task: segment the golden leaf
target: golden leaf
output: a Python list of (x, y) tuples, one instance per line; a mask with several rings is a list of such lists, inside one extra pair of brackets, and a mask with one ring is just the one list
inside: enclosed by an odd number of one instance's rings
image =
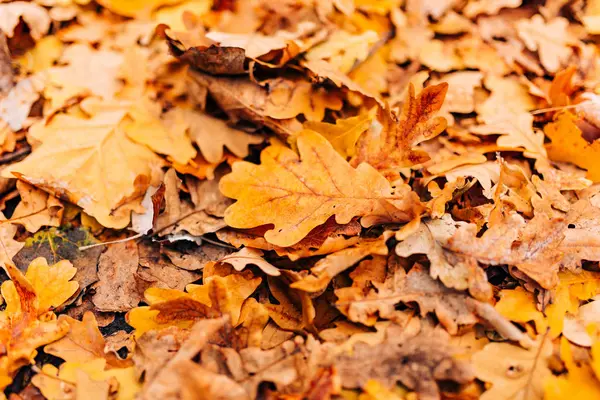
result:
[(32, 262), (25, 276), (9, 260), (5, 263), (5, 267), (11, 280), (4, 282), (1, 287), (2, 296), (7, 302), (6, 309), (0, 313), (0, 341), (4, 347), (3, 353), (0, 357), (0, 386), (3, 390), (12, 380), (19, 368), (33, 362), (37, 348), (61, 338), (69, 331), (69, 325), (64, 321), (58, 321), (52, 312), (48, 312), (51, 308), (60, 306), (75, 293), (78, 288), (78, 283), (70, 281), (76, 271), (69, 261), (62, 261), (52, 266), (48, 266), (44, 258), (38, 258)]
[(233, 165), (233, 172), (221, 179), (220, 188), (223, 195), (239, 200), (227, 209), (224, 219), (228, 225), (237, 228), (250, 228), (273, 223), (274, 228), (265, 233), (265, 238), (271, 243), (281, 246), (290, 246), (300, 241), (314, 228), (324, 223), (334, 214), (338, 224), (347, 224), (356, 216), (389, 214), (388, 209), (392, 208), (404, 215), (405, 221), (410, 219), (414, 205), (419, 204), (413, 192), (405, 191), (403, 198), (395, 193), (385, 178), (367, 164), (361, 164), (355, 170), (336, 152), (326, 139), (312, 131), (305, 131), (298, 136), (297, 143), (301, 157), (291, 150), (280, 145), (272, 145), (261, 153), (261, 166), (239, 161)]
[(572, 397), (577, 399), (588, 400), (597, 399), (600, 395), (600, 382), (594, 373), (593, 369), (588, 364), (578, 365), (574, 362), (570, 343), (563, 337), (560, 343), (560, 354), (563, 361), (568, 372), (566, 375), (557, 376), (551, 376), (544, 386), (544, 398), (550, 400), (558, 400)]
[(94, 102), (90, 99), (82, 104), (82, 108), (91, 107), (92, 113), (88, 119), (64, 114), (55, 116), (46, 126), (40, 126), (35, 135), (44, 141), (28, 158), (2, 171), (5, 177), (16, 176), (59, 197), (67, 199), (83, 208), (85, 212), (94, 217), (105, 227), (122, 228), (129, 224), (131, 208), (121, 206), (127, 201), (137, 196), (142, 196), (162, 162), (156, 155), (144, 146), (135, 143), (128, 139), (121, 125), (128, 110), (112, 103)]
[(506, 343), (489, 343), (480, 351), (473, 355), (473, 361), (476, 376), (483, 381), (492, 383), (492, 387), (481, 396), (481, 400), (495, 400), (501, 398), (506, 398), (528, 400), (544, 400), (544, 387), (546, 380), (552, 376), (548, 366), (549, 360), (554, 350), (551, 342), (544, 337), (528, 350), (520, 347)]
[(0, 30), (9, 37), (13, 37), (15, 29), (22, 18), (31, 31), (31, 35), (34, 39), (38, 40), (47, 33), (50, 26), (51, 20), (46, 9), (36, 4), (23, 1), (16, 1), (16, 2), (5, 4), (0, 4), (0, 14), (3, 18), (0, 18)]
[(496, 310), (511, 321), (522, 323), (526, 323), (530, 321), (535, 321), (536, 329), (539, 333), (545, 333), (547, 325), (544, 315), (541, 312), (537, 310), (533, 294), (518, 286), (515, 290), (503, 290), (499, 292), (500, 300), (496, 305)]
[(570, 162), (588, 171), (586, 177), (595, 182), (600, 182), (600, 165), (597, 158), (600, 157), (600, 140), (596, 140), (590, 143), (582, 137), (582, 133), (576, 124), (577, 119), (572, 113), (565, 111), (556, 115), (554, 121), (546, 125), (544, 129), (545, 134), (550, 138), (551, 143), (546, 146), (549, 158), (556, 161), (563, 161)]
[(371, 124), (372, 117), (368, 114), (363, 114), (358, 116), (345, 119), (337, 119), (335, 124), (331, 124), (323, 122), (315, 122), (309, 121), (304, 124), (305, 128), (318, 132), (328, 140), (339, 154), (346, 158), (351, 157), (355, 154), (356, 143), (360, 136), (368, 129)]
[(43, 226), (60, 226), (64, 207), (60, 201), (55, 197), (23, 181), (17, 181), (17, 189), (21, 197), (21, 201), (16, 207), (10, 222), (23, 225), (29, 232), (34, 233), (38, 231)]

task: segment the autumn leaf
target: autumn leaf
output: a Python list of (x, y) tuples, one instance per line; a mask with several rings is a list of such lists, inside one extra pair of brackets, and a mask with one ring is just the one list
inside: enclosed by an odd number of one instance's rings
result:
[(352, 161), (353, 166), (366, 161), (378, 170), (383, 171), (417, 164), (428, 161), (429, 157), (423, 150), (413, 150), (414, 146), (423, 141), (433, 138), (442, 132), (446, 127), (445, 119), (433, 116), (442, 106), (448, 85), (444, 83), (426, 88), (416, 96), (414, 86), (409, 86), (408, 94), (403, 106), (401, 115), (397, 117), (388, 110), (381, 110), (379, 117), (380, 126), (371, 128), (358, 144), (357, 154)]
[(48, 266), (45, 259), (39, 258), (32, 262), (24, 276), (9, 260), (3, 264), (11, 279), (3, 283), (1, 287), (2, 296), (6, 302), (6, 309), (0, 313), (0, 324), (1, 340), (5, 348), (4, 354), (0, 358), (0, 385), (4, 388), (11, 383), (14, 376), (20, 367), (33, 363), (37, 348), (61, 338), (69, 331), (68, 323), (51, 318), (53, 314), (51, 310), (61, 305), (76, 292), (78, 286), (77, 282), (70, 281), (76, 271), (68, 261), (62, 261), (52, 266)]
[(480, 351), (473, 355), (473, 359), (476, 376), (483, 381), (492, 383), (492, 387), (481, 396), (481, 400), (504, 398), (509, 392), (511, 397), (531, 400), (544, 398), (544, 388), (547, 381), (552, 375), (548, 367), (552, 351), (552, 343), (543, 336), (531, 349), (525, 349), (506, 343), (489, 343)]
[(515, 322), (526, 323), (534, 320), (538, 333), (543, 334), (546, 330), (547, 324), (544, 315), (536, 307), (535, 301), (532, 293), (527, 292), (522, 288), (519, 287), (513, 290), (504, 290), (500, 292), (500, 300), (496, 305), (496, 310), (505, 317)]
[(149, 2), (141, 0), (128, 1), (126, 4), (119, 1), (111, 0), (102, 0), (98, 3), (111, 11), (117, 14), (129, 17), (135, 17), (147, 15), (156, 8), (167, 5), (177, 4), (179, 0), (153, 0)]
[(25, 21), (31, 32), (31, 36), (35, 39), (38, 40), (47, 33), (50, 26), (51, 20), (46, 9), (37, 4), (21, 1), (18, 1), (7, 4), (0, 5), (0, 14), (2, 14), (2, 19), (0, 23), (0, 30), (9, 37), (13, 36), (21, 18)]
[(356, 150), (356, 143), (361, 135), (368, 129), (371, 124), (371, 117), (366, 113), (361, 116), (353, 117), (346, 119), (338, 119), (335, 124), (331, 124), (320, 122), (313, 122), (309, 121), (303, 125), (306, 128), (315, 131), (325, 137), (339, 154), (346, 158), (352, 157)]
[(574, 50), (569, 46), (574, 42), (567, 31), (568, 21), (563, 18), (556, 18), (546, 23), (541, 15), (534, 15), (530, 20), (521, 20), (517, 22), (517, 28), (519, 36), (530, 51), (538, 51), (541, 63), (548, 72), (553, 73), (557, 72), (561, 67), (565, 65)]
[(568, 373), (559, 377), (550, 376), (544, 387), (544, 394), (546, 399), (560, 399), (566, 396), (577, 396), (578, 398), (589, 399), (594, 398), (600, 394), (600, 384), (592, 369), (589, 364), (577, 365), (574, 361), (570, 343), (563, 337), (560, 343), (560, 355), (562, 360), (565, 364)]
[(577, 118), (572, 114), (568, 112), (561, 112), (555, 116), (554, 121), (545, 126), (544, 133), (550, 138), (551, 143), (547, 145), (548, 155), (550, 159), (557, 161), (563, 161), (570, 162), (589, 171), (585, 177), (595, 182), (600, 181), (600, 170), (597, 169), (597, 156), (600, 151), (600, 142), (594, 141), (590, 143), (583, 138), (581, 130), (576, 125)]
[[(143, 193), (162, 162), (157, 156), (145, 147), (137, 144), (128, 139), (123, 130), (117, 128), (126, 116), (127, 110), (107, 103), (82, 102), (84, 111), (88, 106), (91, 114), (89, 118), (84, 118), (67, 115), (58, 115), (36, 133), (44, 142), (31, 156), (3, 171), (4, 176), (17, 176), (30, 183), (34, 183), (59, 197), (63, 197), (78, 205), (105, 226), (124, 227), (129, 223), (132, 206), (123, 206), (124, 203)], [(72, 134), (73, 130), (79, 134)], [(110, 170), (115, 172), (106, 174)]]
[[(356, 216), (365, 216), (386, 213), (386, 207), (396, 208), (401, 214), (416, 201), (413, 194), (400, 187), (397, 195), (384, 178), (369, 165), (363, 164), (354, 169), (344, 160), (322, 136), (310, 131), (306, 131), (299, 135), (297, 141), (300, 157), (290, 150), (279, 145), (274, 145), (262, 151), (260, 167), (243, 161), (233, 165), (233, 173), (221, 179), (220, 190), (227, 196), (239, 201), (229, 207), (225, 215), (226, 224), (236, 228), (249, 228), (272, 223), (275, 229), (265, 232), (265, 238), (271, 243), (282, 246), (294, 245), (316, 227), (335, 214), (337, 223), (344, 224)], [(267, 210), (264, 206), (265, 202), (271, 203)], [(321, 176), (329, 176), (324, 181)], [(277, 210), (274, 215), (270, 210)]]

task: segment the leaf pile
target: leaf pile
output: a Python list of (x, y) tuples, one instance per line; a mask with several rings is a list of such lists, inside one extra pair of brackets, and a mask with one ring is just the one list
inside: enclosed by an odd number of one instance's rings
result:
[(600, 2), (593, 0), (276, 0), (37, 0), (0, 2), (0, 292), (0, 397), (14, 399), (362, 399), (591, 399), (600, 398), (600, 144)]

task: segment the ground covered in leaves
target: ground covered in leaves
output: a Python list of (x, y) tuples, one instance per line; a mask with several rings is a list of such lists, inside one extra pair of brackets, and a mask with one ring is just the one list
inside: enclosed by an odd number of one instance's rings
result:
[(0, 387), (9, 399), (232, 399), (459, 400), (600, 398), (600, 140), (600, 61), (595, 34), (600, 34), (600, 0), (37, 0), (0, 2), (0, 261), (2, 265), (0, 323)]

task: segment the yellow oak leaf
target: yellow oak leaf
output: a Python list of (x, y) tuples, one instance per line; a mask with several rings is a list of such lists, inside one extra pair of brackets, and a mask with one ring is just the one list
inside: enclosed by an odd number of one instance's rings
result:
[(305, 128), (318, 132), (328, 140), (339, 154), (346, 158), (351, 157), (355, 154), (356, 143), (360, 136), (368, 129), (371, 124), (372, 118), (369, 114), (363, 114), (358, 116), (345, 119), (337, 119), (335, 124), (309, 121), (304, 124)]
[(55, 197), (50, 195), (44, 191), (33, 186), (23, 181), (17, 181), (17, 189), (21, 197), (21, 201), (17, 206), (11, 218), (11, 222), (22, 225), (30, 232), (35, 233), (43, 226), (60, 226), (64, 207), (60, 201)]
[(568, 111), (564, 111), (555, 116), (554, 121), (548, 124), (544, 128), (544, 133), (550, 138), (551, 143), (546, 145), (549, 158), (555, 161), (560, 161), (569, 162), (587, 170), (586, 178), (596, 182), (600, 182), (600, 164), (598, 160), (600, 156), (600, 140), (597, 139), (591, 143), (584, 139), (581, 131), (576, 124), (577, 117)]
[(496, 310), (505, 317), (513, 322), (526, 323), (530, 321), (534, 321), (538, 333), (545, 333), (547, 325), (543, 313), (537, 310), (533, 294), (520, 287), (513, 290), (503, 290), (499, 292), (500, 300), (496, 305)]
[(17, 61), (21, 67), (28, 71), (35, 73), (45, 70), (53, 66), (54, 62), (61, 56), (64, 46), (61, 40), (56, 36), (47, 36), (38, 41), (34, 47), (17, 59)]
[(32, 262), (25, 276), (9, 260), (3, 264), (11, 280), (4, 282), (1, 287), (1, 293), (7, 304), (5, 310), (0, 312), (0, 342), (3, 346), (3, 352), (0, 356), (0, 388), (3, 389), (12, 382), (14, 376), (21, 367), (33, 362), (37, 348), (60, 339), (69, 331), (69, 325), (64, 321), (59, 321), (50, 310), (53, 307), (58, 307), (75, 293), (79, 283), (70, 281), (76, 271), (69, 261), (62, 261), (52, 266), (48, 266), (44, 258), (37, 258)]
[(481, 396), (481, 400), (511, 399), (532, 400), (542, 400), (544, 396), (544, 385), (546, 381), (552, 374), (548, 367), (549, 358), (553, 355), (553, 347), (551, 341), (543, 337), (530, 348), (526, 349), (507, 343), (489, 343), (480, 351), (474, 354), (472, 358), (476, 376), (483, 381), (492, 383), (492, 387)]
[(224, 277), (216, 275), (205, 277), (202, 285), (189, 284), (186, 288), (186, 292), (173, 289), (149, 288), (144, 294), (146, 301), (150, 306), (137, 307), (128, 312), (127, 317), (128, 323), (135, 328), (135, 336), (138, 337), (149, 330), (162, 329), (172, 326), (190, 328), (197, 319), (219, 316), (223, 314), (229, 314), (234, 325), (244, 322), (240, 317), (245, 300), (255, 291), (262, 281), (261, 277), (254, 277), (249, 270), (242, 273), (232, 273)]
[[(242, 158), (248, 156), (248, 145), (261, 143), (264, 139), (258, 135), (252, 135), (228, 125), (226, 121), (211, 116), (202, 112), (189, 108), (179, 107), (171, 110), (165, 114), (164, 118), (166, 124), (170, 126), (181, 125), (184, 133), (187, 130), (191, 139), (197, 144), (205, 160), (211, 163), (216, 163), (221, 161), (224, 156), (224, 147), (227, 147), (235, 156)], [(140, 136), (145, 135), (144, 131), (140, 131)], [(180, 163), (188, 163), (178, 160), (174, 160)]]
[(569, 398), (585, 400), (590, 400), (600, 398), (600, 382), (589, 364), (578, 365), (574, 362), (570, 343), (563, 337), (560, 344), (560, 354), (561, 358), (564, 363), (568, 373), (560, 376), (551, 376), (546, 382), (544, 386), (544, 399), (549, 400), (556, 400)]
[(222, 178), (220, 188), (224, 195), (238, 200), (225, 212), (225, 222), (233, 228), (251, 228), (272, 223), (275, 227), (265, 233), (265, 237), (270, 243), (280, 246), (290, 246), (300, 241), (314, 228), (324, 223), (334, 214), (337, 224), (348, 224), (355, 216), (389, 215), (391, 211), (401, 212), (394, 219), (408, 221), (418, 201), (414, 193), (402, 186), (403, 195), (398, 195), (398, 187), (395, 192), (385, 178), (369, 165), (363, 163), (354, 169), (338, 154), (327, 140), (315, 132), (306, 130), (298, 136), (297, 144), (301, 157), (288, 148), (278, 144), (270, 146), (261, 153), (261, 166), (246, 162), (234, 163), (232, 173)]
[(544, 136), (542, 132), (534, 130), (533, 125), (534, 116), (527, 112), (512, 113), (504, 113), (485, 118), (485, 124), (477, 126), (471, 129), (472, 132), (481, 135), (500, 135), (497, 140), (498, 146), (510, 148), (522, 148), (526, 150), (524, 154), (529, 157), (546, 157), (546, 151), (544, 144)]
[(589, 271), (580, 271), (578, 274), (570, 271), (563, 271), (558, 273), (559, 283), (555, 290), (553, 302), (547, 306), (545, 312), (546, 314), (551, 337), (558, 337), (562, 332), (564, 324), (564, 320), (567, 313), (576, 314), (579, 307), (580, 301), (587, 301), (600, 293), (600, 274)]
[(335, 68), (343, 73), (347, 73), (354, 67), (355, 63), (365, 60), (368, 56), (372, 46), (379, 40), (378, 34), (374, 31), (367, 31), (357, 35), (353, 35), (343, 30), (338, 30), (331, 35), (325, 42), (314, 47), (306, 53), (306, 58), (309, 62), (317, 60), (326, 60)]
[(180, 0), (130, 0), (126, 1), (114, 0), (101, 0), (97, 2), (114, 13), (128, 17), (138, 17), (149, 16), (154, 9), (167, 5), (174, 5), (182, 1)]
[(134, 120), (124, 127), (128, 137), (136, 142), (147, 146), (157, 153), (161, 153), (168, 156), (178, 163), (182, 164), (186, 164), (196, 156), (196, 151), (192, 145), (191, 141), (186, 132), (187, 126), (183, 120), (169, 121), (171, 123), (163, 123), (160, 118), (160, 114), (161, 108), (159, 104), (146, 101), (141, 101), (131, 107), (128, 114)]
[(128, 225), (132, 208), (136, 210), (136, 204), (125, 204), (135, 197), (138, 204), (149, 185), (160, 178), (161, 159), (146, 147), (129, 140), (122, 126), (128, 123), (126, 119), (128, 108), (120, 104), (101, 102), (89, 98), (80, 105), (84, 111), (89, 107), (91, 116), (87, 117), (62, 114), (56, 116), (44, 126), (39, 126), (37, 130), (32, 130), (33, 137), (43, 142), (28, 158), (2, 171), (4, 177), (16, 176), (59, 197), (78, 205), (88, 214), (95, 218), (105, 227), (122, 228)]
[(33, 377), (32, 382), (42, 393), (47, 399), (54, 400), (68, 398), (73, 395), (71, 390), (75, 390), (77, 398), (85, 397), (96, 398), (108, 398), (109, 391), (116, 391), (115, 400), (133, 400), (141, 388), (134, 367), (106, 369), (106, 361), (101, 357), (83, 362), (66, 361), (58, 368), (46, 365), (42, 367), (43, 374), (39, 374)]

